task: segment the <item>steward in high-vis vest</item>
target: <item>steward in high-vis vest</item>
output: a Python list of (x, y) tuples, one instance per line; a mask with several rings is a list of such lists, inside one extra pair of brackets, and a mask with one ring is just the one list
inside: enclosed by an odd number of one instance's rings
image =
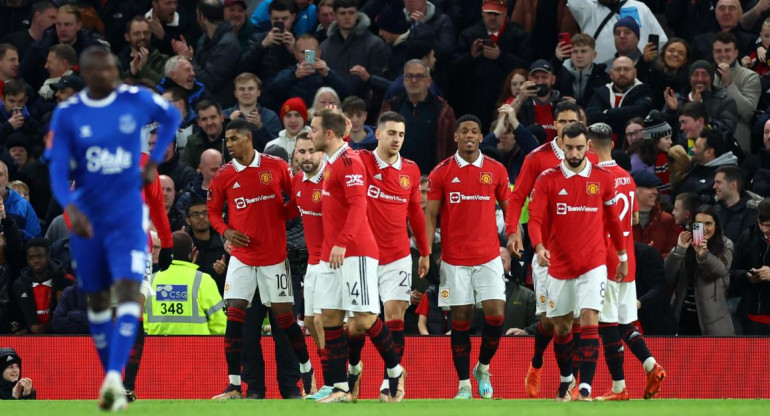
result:
[(192, 263), (192, 240), (187, 233), (179, 231), (173, 233), (174, 247), (174, 258), (186, 260), (173, 260), (169, 268), (152, 276), (151, 285), (154, 292), (147, 300), (144, 315), (144, 330), (150, 335), (223, 335), (226, 327), (226, 317), (223, 309), (224, 303), (215, 282), (211, 276), (198, 270), (198, 266)]

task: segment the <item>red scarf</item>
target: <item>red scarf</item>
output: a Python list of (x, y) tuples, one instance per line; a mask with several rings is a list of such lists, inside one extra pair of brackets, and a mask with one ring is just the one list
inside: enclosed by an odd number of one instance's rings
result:
[(504, 19), (503, 23), (497, 33), (499, 33), (497, 35), (493, 34), (490, 34), (489, 37), (495, 44), (498, 44), (499, 39), (500, 35), (504, 32), (506, 26), (506, 22)]

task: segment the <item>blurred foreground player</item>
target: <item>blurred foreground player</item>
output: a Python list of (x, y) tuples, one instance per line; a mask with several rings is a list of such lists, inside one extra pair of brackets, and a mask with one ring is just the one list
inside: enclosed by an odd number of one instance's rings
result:
[[(136, 87), (118, 86), (118, 70), (115, 57), (102, 47), (90, 47), (81, 54), (80, 67), (87, 89), (63, 102), (55, 109), (51, 125), (52, 135), (47, 152), (50, 162), (51, 187), (57, 202), (66, 210), (71, 222), (71, 249), (80, 288), (87, 294), (90, 331), (106, 375), (100, 391), (100, 407), (105, 410), (121, 410), (128, 406), (121, 376), (135, 338), (140, 312), (140, 286), (145, 274), (147, 252), (147, 228), (146, 209), (142, 200), (142, 183), (153, 181), (164, 151), (173, 138), (180, 119), (179, 112), (158, 95)], [(141, 127), (153, 121), (159, 122), (158, 143), (144, 168), (140, 171)], [(115, 321), (109, 308), (110, 288), (114, 285), (118, 301)], [(74, 179), (75, 185), (70, 190), (70, 179)]]

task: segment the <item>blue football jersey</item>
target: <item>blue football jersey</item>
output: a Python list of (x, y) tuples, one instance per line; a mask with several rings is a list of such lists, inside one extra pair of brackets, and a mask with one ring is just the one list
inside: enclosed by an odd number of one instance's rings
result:
[[(158, 95), (144, 88), (122, 85), (106, 98), (99, 100), (90, 99), (85, 90), (58, 105), (53, 114), (51, 124), (52, 137), (45, 152), (50, 161), (51, 187), (55, 197), (63, 208), (72, 202), (85, 213), (95, 225), (120, 221), (121, 213), (126, 214), (142, 207), (142, 184), (140, 167), (141, 133), (143, 126), (152, 122), (158, 122), (157, 141), (150, 158), (159, 164), (168, 146), (174, 138), (180, 119), (179, 111)], [(74, 180), (74, 189), (70, 185), (70, 180)]]

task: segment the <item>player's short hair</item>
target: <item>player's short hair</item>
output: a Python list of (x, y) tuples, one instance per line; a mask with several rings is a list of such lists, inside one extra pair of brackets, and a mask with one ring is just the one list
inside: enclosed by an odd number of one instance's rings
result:
[(49, 50), (49, 52), (53, 52), (55, 56), (59, 59), (67, 61), (71, 65), (73, 66), (77, 64), (77, 53), (73, 47), (67, 44), (58, 44), (53, 46)]
[(704, 103), (700, 101), (692, 101), (684, 104), (680, 113), (680, 116), (685, 116), (690, 117), (697, 121), (698, 117), (703, 119), (705, 123), (709, 123), (709, 116)]
[(25, 86), (23, 82), (19, 80), (13, 79), (8, 81), (3, 85), (2, 92), (2, 96), (13, 96), (24, 93), (23, 94), (27, 95), (27, 91)]
[(770, 198), (765, 198), (757, 205), (758, 221), (763, 222), (770, 221)]
[(1, 59), (5, 58), (5, 54), (10, 50), (16, 51), (18, 56), (18, 49), (13, 45), (9, 43), (0, 43), (0, 59)]
[(218, 102), (211, 100), (206, 99), (201, 101), (196, 105), (196, 114), (204, 110), (206, 110), (212, 107), (216, 107), (217, 114), (221, 115), (222, 113), (222, 108), (221, 106)]
[(586, 138), (602, 147), (609, 147), (613, 140), (612, 134), (613, 134), (612, 128), (606, 123), (594, 123), (587, 128), (588, 133)]
[(76, 21), (80, 22), (82, 18), (82, 14), (80, 8), (72, 4), (68, 4), (58, 8), (58, 11), (61, 12), (71, 14), (76, 17)]
[(30, 248), (37, 247), (42, 247), (46, 253), (49, 253), (50, 247), (50, 242), (45, 238), (40, 237), (36, 237), (31, 239), (26, 242), (25, 247), (25, 254)]
[(225, 131), (230, 130), (236, 130), (239, 134), (250, 135), (251, 133), (251, 126), (249, 122), (244, 119), (238, 118), (231, 121), (226, 125)]
[(45, 0), (46, 1), (38, 1), (34, 3), (33, 4), (31, 10), (32, 16), (33, 16), (38, 13), (40, 13), (51, 8), (57, 9), (58, 7), (54, 2)]
[(691, 213), (692, 216), (700, 203), (700, 197), (696, 194), (689, 192), (685, 192), (687, 193), (682, 193), (676, 196), (675, 200), (682, 202), (682, 209)]
[(583, 119), (580, 106), (570, 101), (561, 101), (555, 106), (554, 111), (554, 120), (563, 112), (570, 111), (575, 112), (578, 116), (578, 121), (583, 121)]
[(274, 0), (268, 7), (268, 12), (277, 11), (288, 11), (292, 14), (296, 15), (298, 11), (295, 2), (292, 0)]
[(360, 10), (359, 4), (359, 0), (334, 0), (332, 6), (333, 9), (335, 13), (336, 13), (338, 9), (343, 8), (349, 8), (353, 7), (357, 9), (355, 10)]
[(354, 113), (361, 112), (366, 113), (367, 111), (366, 104), (364, 100), (354, 95), (352, 95), (344, 99), (342, 103), (342, 112), (346, 114), (350, 113)]
[(402, 123), (406, 124), (405, 118), (400, 114), (394, 111), (387, 111), (379, 116), (377, 123), (377, 127), (383, 126), (385, 123), (390, 122)]
[(296, 137), (295, 138), (296, 141), (303, 140), (311, 140), (312, 142), (312, 139), (307, 131), (303, 131), (299, 133), (298, 133)]
[(714, 173), (723, 173), (727, 182), (737, 182), (737, 191), (742, 193), (744, 186), (744, 178), (743, 171), (737, 166), (728, 165), (726, 166), (720, 166)]
[(334, 109), (324, 108), (314, 114), (314, 118), (318, 117), (321, 121), (321, 127), (323, 132), (332, 131), (336, 137), (341, 138), (343, 137), (347, 127), (346, 122), (346, 118), (341, 111)]
[(224, 6), (223, 1), (219, 0), (199, 0), (196, 7), (197, 11), (201, 13), (209, 22), (216, 23), (224, 21)]
[(475, 122), (478, 126), (481, 131), (481, 126), (482, 124), (479, 118), (476, 116), (472, 114), (465, 114), (457, 119), (456, 122), (455, 126), (455, 130), (458, 130), (461, 124), (465, 122), (470, 121)]
[(564, 138), (568, 138), (573, 139), (579, 137), (580, 135), (584, 135), (588, 137), (588, 128), (581, 123), (573, 123), (568, 125), (562, 130), (562, 134)]
[(191, 258), (192, 253), (193, 243), (192, 239), (188, 233), (183, 231), (176, 231), (172, 233), (173, 247), (172, 251), (175, 259), (179, 259), (185, 261)]
[(593, 37), (585, 33), (579, 33), (571, 37), (571, 44), (574, 46), (587, 46), (595, 50), (596, 46), (596, 42)]
[(256, 83), (258, 89), (261, 89), (262, 85), (262, 81), (260, 80), (258, 76), (250, 72), (243, 72), (235, 77), (233, 83), (234, 89), (239, 83), (243, 83), (247, 82), (252, 81)]
[(149, 25), (149, 23), (144, 15), (138, 15), (136, 16), (135, 16), (126, 23), (125, 30), (125, 34), (129, 34), (131, 29), (131, 26), (135, 23), (144, 23)]

